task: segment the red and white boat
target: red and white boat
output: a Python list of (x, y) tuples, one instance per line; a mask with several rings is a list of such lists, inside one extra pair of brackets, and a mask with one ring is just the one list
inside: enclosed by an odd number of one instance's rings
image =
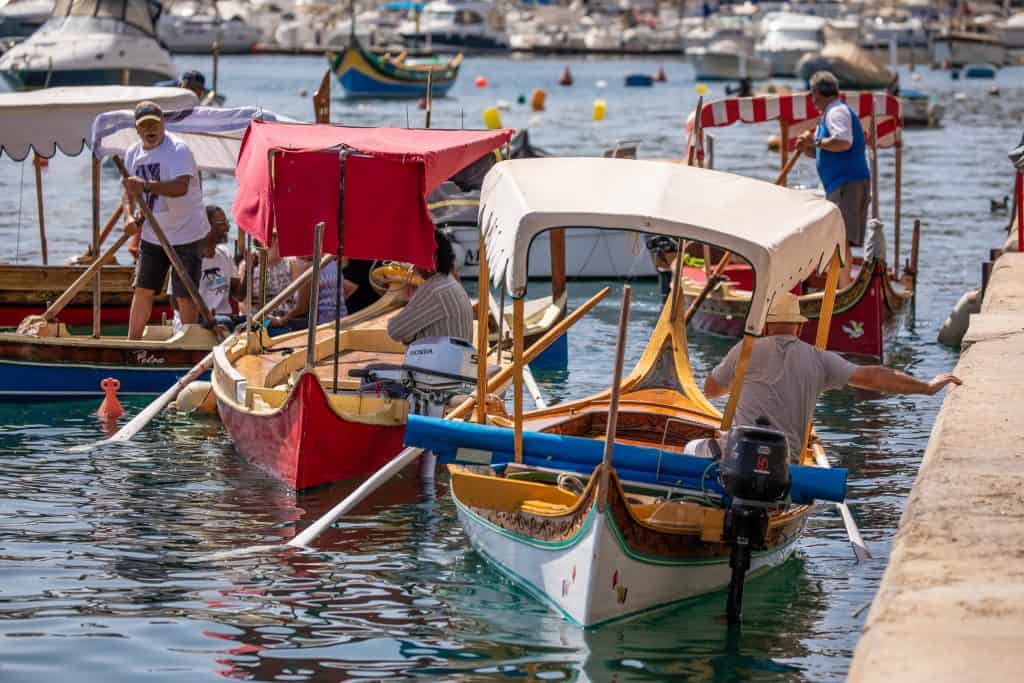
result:
[[(852, 355), (880, 358), (883, 354), (885, 321), (905, 307), (914, 296), (919, 238), (919, 223), (915, 222), (908, 263), (900, 269), (900, 233), (902, 165), (902, 122), (899, 98), (888, 94), (847, 92), (841, 95), (861, 121), (872, 156), (873, 194), (877, 197), (877, 149), (890, 147), (895, 149), (895, 168), (893, 269), (887, 265), (885, 240), (880, 231), (869, 231), (864, 257), (854, 257), (854, 282), (838, 291), (828, 349)], [(789, 156), (796, 153), (796, 138), (817, 125), (819, 114), (807, 92), (712, 101), (703, 105), (698, 119), (692, 114), (686, 128), (692, 134), (697, 128), (695, 157), (699, 165), (704, 165), (703, 130), (740, 123), (778, 122), (782, 166), (785, 170)], [(753, 286), (752, 270), (747, 263), (731, 263), (721, 271), (719, 281), (694, 313), (690, 322), (696, 330), (728, 337), (740, 338)], [(682, 275), (684, 295), (690, 304), (699, 297), (723, 253), (713, 248), (690, 244), (687, 254), (703, 256), (706, 263), (696, 266), (684, 265)], [(822, 296), (822, 292), (802, 293), (801, 283), (793, 283), (800, 297), (801, 313), (809, 319), (803, 330), (804, 340), (814, 343)], [(669, 270), (675, 253), (662, 251), (654, 259), (661, 270)], [(872, 203), (872, 216), (878, 217), (878, 203)], [(779, 184), (786, 184), (784, 174)]]
[[(509, 131), (461, 131), (350, 128), (336, 126), (253, 122), (244, 140), (236, 172), (240, 190), (232, 211), (240, 227), (266, 245), (274, 228), (283, 255), (307, 255), (313, 252), (313, 225), (327, 223), (323, 253), (336, 253), (340, 233), (344, 255), (360, 259), (386, 259), (433, 267), (434, 227), (425, 203), (426, 195), (458, 171), (507, 142)], [(393, 279), (384, 295), (371, 306), (343, 319), (336, 339), (334, 322), (318, 325), (311, 338), (305, 330), (273, 338), (254, 334), (214, 350), (213, 386), (220, 415), (240, 455), (295, 489), (371, 474), (400, 451), (410, 402), (371, 388), (349, 373), (375, 363), (402, 364), (406, 347), (387, 336), (387, 320), (406, 303), (411, 288)], [(533, 301), (529, 306), (527, 327), (537, 334), (551, 327), (564, 313), (565, 298), (563, 294)]]

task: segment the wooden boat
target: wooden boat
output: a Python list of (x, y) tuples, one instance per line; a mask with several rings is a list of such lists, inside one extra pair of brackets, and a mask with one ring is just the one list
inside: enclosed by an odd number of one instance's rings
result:
[(387, 55), (378, 55), (363, 48), (353, 34), (349, 46), (341, 53), (327, 52), (327, 58), (331, 69), (344, 89), (347, 98), (402, 98), (415, 99), (427, 96), (428, 84), (432, 96), (444, 97), (455, 83), (462, 60), (461, 52), (451, 58), (436, 56), (425, 58), (414, 58), (402, 53), (395, 56)]
[[(410, 417), (406, 445), (430, 448), (450, 464), (452, 497), (468, 539), (486, 560), (574, 623), (586, 628), (730, 586), (734, 575), (730, 567), (736, 546), (726, 531), (739, 503), (710, 476), (719, 461), (681, 455), (689, 441), (729, 432), (744, 373), (739, 369), (724, 413), (720, 413), (699, 390), (689, 365), (681, 295), (670, 297), (635, 369), (627, 378), (595, 396), (524, 414), (518, 398), (511, 417), (493, 409), (481, 418), (492, 426)], [(822, 316), (827, 320), (834, 297), (844, 233), (841, 215), (833, 204), (756, 180), (672, 164), (611, 159), (538, 159), (501, 163), (487, 176), (481, 206), (488, 270), (504, 274), (501, 284), (521, 298), (527, 292), (527, 249), (537, 234), (559, 225), (581, 225), (627, 229), (716, 243), (756, 265), (757, 286), (744, 321), (743, 358), (748, 358), (754, 337), (762, 333), (769, 301), (794, 278), (801, 279), (830, 263), (829, 286)], [(794, 470), (790, 498), (769, 503), (765, 538), (748, 558), (751, 571), (762, 572), (781, 564), (792, 553), (817, 498), (842, 499), (846, 475), (811, 465), (822, 446), (813, 439)], [(554, 194), (547, 189), (568, 179), (573, 191)], [(780, 219), (768, 227), (762, 223), (765, 212)], [(522, 330), (521, 308), (514, 327)]]
[[(865, 250), (865, 258), (855, 262), (855, 280), (838, 293), (829, 342), (829, 349), (849, 354), (877, 358), (883, 354), (886, 321), (904, 309), (913, 297), (916, 283), (919, 224), (915, 222), (908, 265), (900, 269), (901, 248), (902, 124), (900, 101), (896, 96), (879, 93), (845, 93), (843, 97), (860, 119), (872, 147), (873, 217), (878, 218), (877, 183), (877, 148), (895, 147), (895, 195), (893, 268), (888, 267), (884, 238), (880, 232), (869, 229)], [(698, 140), (706, 129), (740, 123), (779, 121), (783, 169), (794, 150), (796, 137), (815, 126), (819, 115), (807, 92), (781, 95), (720, 100), (702, 105), (698, 126), (693, 116), (688, 124), (691, 131), (701, 131)], [(749, 304), (754, 274), (748, 264), (736, 263), (725, 267), (718, 282), (692, 320), (695, 330), (730, 337), (742, 336), (743, 311)], [(685, 295), (690, 302), (702, 291), (723, 252), (709, 249), (703, 252), (704, 267), (683, 267)], [(817, 292), (801, 295), (801, 311), (809, 320), (803, 332), (806, 341), (815, 338), (822, 294)], [(675, 251), (656, 257), (657, 266), (667, 274), (672, 267)]]
[[(94, 324), (92, 336), (71, 334), (61, 317), (82, 296), (81, 289), (95, 286), (106, 292), (111, 285), (106, 278), (114, 279), (113, 288), (128, 286), (126, 268), (106, 265), (128, 238), (119, 230), (119, 237), (88, 269), (68, 268), (54, 271), (54, 281), (75, 274), (74, 280), (42, 316), (48, 320), (28, 320), (24, 330), (0, 334), (0, 400), (52, 400), (104, 395), (99, 382), (106, 377), (118, 378), (123, 395), (159, 395), (207, 355), (218, 341), (213, 332), (199, 325), (186, 325), (179, 334), (169, 325), (148, 325), (141, 340), (100, 333), (98, 322), (103, 315), (89, 315)], [(254, 117), (273, 119), (273, 113), (251, 108), (217, 110), (212, 123), (203, 120), (203, 108), (195, 107), (182, 112), (168, 110), (169, 130), (178, 129), (182, 135), (217, 134), (213, 141), (195, 147), (198, 166), (203, 169), (220, 170), (233, 168), (242, 132)], [(126, 142), (136, 136), (123, 134), (132, 128), (133, 114), (131, 110), (103, 111), (95, 117), (95, 137), (91, 137), (96, 169), (99, 157), (120, 153)], [(114, 301), (130, 307), (130, 299), (122, 298)], [(97, 273), (100, 281), (93, 285), (92, 274)], [(113, 289), (123, 297), (125, 292)]]
[[(48, 251), (43, 193), (43, 169), (58, 150), (69, 156), (77, 156), (92, 139), (91, 128), (96, 117), (105, 112), (132, 108), (141, 100), (154, 100), (167, 110), (190, 107), (198, 102), (192, 91), (178, 88), (107, 86), (88, 87), (57, 87), (34, 92), (0, 94), (0, 149), (16, 161), (25, 161), (31, 154), (35, 173), (38, 224), (42, 266), (25, 264), (0, 264), (0, 327), (16, 327), (26, 315), (40, 314), (86, 267), (75, 265), (50, 265)], [(103, 268), (102, 277), (105, 286), (100, 289), (103, 317), (97, 324), (127, 322), (132, 268), (111, 265)], [(97, 291), (90, 288), (64, 309), (59, 319), (70, 325), (90, 325), (99, 306), (92, 306)], [(96, 256), (109, 230), (103, 230), (99, 210), (99, 160), (94, 158), (92, 172), (92, 232), (88, 252)], [(165, 300), (153, 308), (153, 319), (158, 320), (170, 311)], [(108, 222), (112, 229), (116, 219)]]
[[(344, 253), (352, 258), (391, 259), (433, 267), (433, 225), (425, 204), (425, 193), (509, 139), (508, 131), (442, 131), (403, 129), (364, 129), (335, 126), (254, 123), (242, 147), (237, 175), (241, 187), (234, 212), (240, 227), (265, 243), (271, 227), (276, 230), (283, 255), (310, 253), (309, 226), (325, 218), (343, 216)], [(215, 353), (213, 383), (219, 413), (238, 451), (250, 461), (297, 490), (340, 479), (368, 475), (399, 451), (410, 404), (377, 388), (362, 390), (362, 380), (349, 374), (375, 363), (402, 364), (405, 347), (386, 336), (387, 319), (405, 304), (408, 295), (400, 280), (378, 302), (338, 324), (317, 325), (315, 336), (302, 332), (262, 341), (253, 335)], [(537, 306), (536, 319), (540, 327), (549, 326), (564, 312), (564, 293)], [(340, 198), (342, 171), (336, 151), (340, 147), (359, 152), (344, 160), (344, 193)], [(330, 254), (338, 248), (338, 234), (332, 230), (324, 250)], [(385, 190), (390, 212), (381, 218), (381, 192)], [(299, 201), (292, 196), (299, 191), (307, 192)]]

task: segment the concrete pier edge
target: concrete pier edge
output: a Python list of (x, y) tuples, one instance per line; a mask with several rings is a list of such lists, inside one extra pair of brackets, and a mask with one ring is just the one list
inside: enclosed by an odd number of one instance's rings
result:
[(955, 372), (965, 383), (947, 394), (934, 424), (918, 477), (910, 494), (881, 586), (870, 610), (847, 679), (854, 683), (1001, 681), (1024, 680), (1024, 253), (1003, 254), (994, 265), (980, 314), (972, 317)]

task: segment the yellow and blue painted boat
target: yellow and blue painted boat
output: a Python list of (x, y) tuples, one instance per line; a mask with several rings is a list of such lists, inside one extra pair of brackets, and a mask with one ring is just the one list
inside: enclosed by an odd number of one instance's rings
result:
[(461, 53), (450, 59), (436, 56), (424, 59), (409, 58), (404, 52), (395, 56), (375, 54), (365, 49), (354, 39), (343, 53), (328, 52), (327, 56), (331, 69), (344, 89), (347, 98), (417, 98), (426, 97), (429, 83), (432, 97), (444, 97), (456, 80), (462, 60)]

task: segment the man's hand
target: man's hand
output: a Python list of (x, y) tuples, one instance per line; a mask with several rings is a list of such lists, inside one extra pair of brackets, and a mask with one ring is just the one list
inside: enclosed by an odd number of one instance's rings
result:
[(814, 147), (814, 131), (809, 130), (802, 133), (797, 139), (797, 143), (798, 149), (802, 152), (806, 152)]
[(129, 221), (124, 224), (124, 230), (125, 234), (130, 235), (134, 235), (138, 233), (140, 229), (138, 222), (137, 223), (134, 219)]
[(133, 176), (123, 179), (122, 183), (125, 190), (128, 195), (136, 198), (141, 196), (143, 192), (143, 187), (146, 181), (136, 176)]
[(928, 384), (925, 393), (928, 395), (934, 395), (940, 391), (949, 384), (962, 385), (962, 381), (954, 375), (948, 373), (935, 376)]

